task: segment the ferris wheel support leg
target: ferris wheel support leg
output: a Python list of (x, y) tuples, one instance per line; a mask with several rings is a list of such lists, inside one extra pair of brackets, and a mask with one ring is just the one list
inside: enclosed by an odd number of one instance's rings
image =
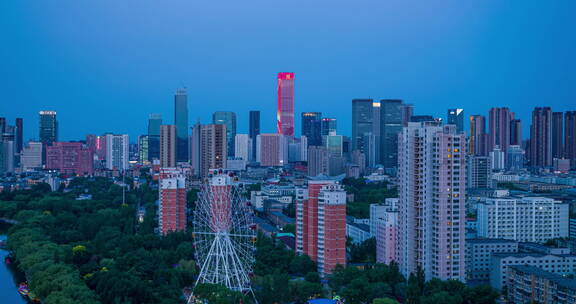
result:
[[(209, 258), (205, 259), (201, 268), (200, 273), (194, 285), (191, 293), (187, 301), (187, 304), (191, 304), (192, 299), (194, 295), (194, 291), (197, 286), (202, 278), (205, 276), (206, 269), (209, 262)], [(210, 248), (209, 253), (213, 251), (215, 243), (212, 243)]]

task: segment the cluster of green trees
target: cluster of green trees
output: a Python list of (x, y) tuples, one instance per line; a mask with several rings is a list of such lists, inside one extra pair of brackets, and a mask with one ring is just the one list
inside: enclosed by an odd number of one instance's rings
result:
[(348, 194), (354, 194), (354, 201), (347, 203), (347, 215), (353, 216), (359, 218), (369, 218), (369, 209), (370, 204), (383, 202), (386, 198), (397, 197), (397, 189), (387, 189), (387, 182), (371, 183), (366, 183), (366, 179), (362, 178), (346, 178), (341, 181), (347, 193)]
[(372, 264), (376, 262), (376, 239), (377, 238), (373, 237), (368, 239), (361, 243), (357, 244), (352, 243), (351, 239), (347, 239), (347, 246), (349, 253), (349, 262), (352, 263), (372, 263)]
[[(139, 189), (126, 192), (126, 203), (122, 204), (122, 188), (103, 178), (91, 180), (77, 178), (69, 186), (70, 192), (49, 192), (47, 185), (41, 184), (30, 190), (5, 193), (0, 194), (0, 217), (14, 218), (20, 222), (8, 230), (8, 246), (17, 261), (18, 267), (26, 273), (31, 290), (46, 304), (85, 303), (160, 303), (171, 304), (182, 303), (182, 288), (193, 283), (196, 270), (191, 233), (173, 233), (165, 237), (160, 237), (154, 232), (157, 192), (144, 185)], [(143, 224), (136, 221), (137, 205), (145, 206), (147, 211)], [(74, 200), (80, 192), (93, 194), (92, 200)]]
[(489, 286), (468, 287), (462, 282), (455, 280), (443, 281), (435, 278), (425, 283), (423, 271), (419, 271), (415, 274), (411, 275), (407, 282), (400, 272), (397, 264), (393, 263), (391, 265), (377, 264), (365, 269), (359, 269), (355, 267), (345, 267), (338, 266), (330, 277), (329, 285), (333, 292), (344, 298), (347, 303), (362, 303), (385, 304), (405, 303), (410, 304), (495, 304), (499, 294)]
[(303, 303), (312, 297), (321, 297), (324, 292), (317, 269), (316, 263), (311, 260), (307, 255), (297, 255), (291, 250), (287, 249), (283, 243), (274, 237), (270, 238), (260, 234), (256, 243), (256, 250), (254, 270), (254, 287), (256, 296), (261, 304), (278, 303)]

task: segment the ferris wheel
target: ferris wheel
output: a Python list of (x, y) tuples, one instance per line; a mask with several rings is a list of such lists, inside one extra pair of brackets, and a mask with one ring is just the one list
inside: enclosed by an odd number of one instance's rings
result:
[[(199, 193), (193, 220), (193, 233), (196, 261), (200, 268), (200, 272), (194, 287), (202, 283), (220, 284), (230, 289), (254, 296), (250, 282), (254, 260), (255, 242), (256, 238), (252, 210), (240, 191), (234, 177), (220, 173), (208, 178), (202, 186)], [(188, 299), (188, 303), (192, 303), (194, 296), (193, 292)]]

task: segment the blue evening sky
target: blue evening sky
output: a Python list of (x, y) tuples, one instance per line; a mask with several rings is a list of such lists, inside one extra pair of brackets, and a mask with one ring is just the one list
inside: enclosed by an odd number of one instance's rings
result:
[(351, 98), (400, 98), (415, 105), (415, 114), (430, 114), (443, 117), (448, 107), (463, 107), (466, 114), (486, 114), (491, 106), (508, 106), (523, 119), (524, 134), (528, 135), (530, 112), (534, 106), (552, 106), (557, 112), (576, 108), (576, 1), (505, 1), (499, 0), (409, 1), (405, 0), (345, 1), (274, 1), (268, 0), (224, 1), (176, 0), (2, 0), (0, 4), (0, 114), (12, 123), (15, 117), (25, 118), (25, 138), (37, 138), (37, 111), (44, 109), (58, 111), (61, 140), (81, 139), (88, 133), (116, 132), (135, 136), (145, 133), (148, 113), (162, 113), (165, 123), (173, 123), (173, 92), (184, 84), (189, 90), (190, 124), (197, 120), (208, 124), (214, 111), (227, 110), (238, 113), (238, 132), (247, 132), (248, 110), (262, 110), (262, 131), (275, 132), (276, 72), (291, 71), (296, 73), (296, 132), (300, 135), (300, 111), (320, 111), (326, 116), (338, 118), (338, 132), (349, 136), (351, 128)]

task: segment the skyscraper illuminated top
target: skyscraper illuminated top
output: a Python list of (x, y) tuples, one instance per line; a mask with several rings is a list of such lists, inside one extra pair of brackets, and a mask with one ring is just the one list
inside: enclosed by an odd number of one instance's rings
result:
[(278, 73), (278, 100), (277, 123), (277, 127), (278, 133), (291, 137), (294, 137), (294, 73), (288, 72)]
[(50, 145), (54, 142), (58, 141), (58, 122), (56, 117), (57, 113), (54, 111), (39, 111), (39, 137), (41, 142), (45, 145)]

